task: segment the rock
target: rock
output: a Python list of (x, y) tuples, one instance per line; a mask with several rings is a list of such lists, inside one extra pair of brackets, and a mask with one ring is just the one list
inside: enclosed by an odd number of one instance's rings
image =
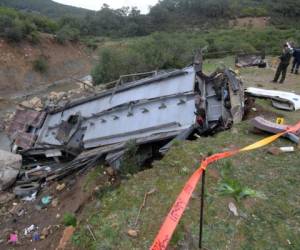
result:
[(57, 191), (62, 191), (65, 187), (66, 186), (65, 183), (61, 183), (63, 184), (58, 184), (56, 188)]
[(47, 238), (48, 234), (49, 236), (50, 231), (50, 227), (46, 227), (48, 228), (43, 228), (42, 232), (41, 233), (41, 238)]
[(53, 208), (56, 208), (57, 207), (59, 202), (57, 198), (53, 199), (51, 204)]
[(0, 204), (2, 205), (7, 203), (14, 199), (15, 195), (13, 193), (5, 192), (0, 192)]
[(130, 237), (134, 237), (134, 238), (138, 236), (138, 231), (137, 230), (129, 229), (127, 232), (127, 233)]
[(71, 238), (75, 230), (76, 229), (72, 226), (70, 226), (66, 228), (65, 229), (63, 233), (62, 238), (60, 240), (58, 247), (57, 246), (56, 250), (61, 250), (65, 249), (67, 243)]
[(50, 100), (55, 101), (59, 100), (68, 95), (66, 94), (68, 93), (62, 92), (54, 92), (54, 91), (50, 93), (48, 97)]
[(28, 101), (28, 100), (21, 102), (21, 104), (20, 105), (26, 108), (30, 108), (34, 109), (38, 111), (42, 110), (43, 106), (41, 99), (37, 97), (33, 97), (32, 99)]
[(114, 176), (115, 174), (115, 170), (111, 167), (109, 167), (105, 169), (106, 173), (110, 176)]
[(229, 202), (228, 206), (229, 210), (233, 213), (234, 216), (239, 216), (238, 211), (237, 213), (237, 208), (233, 202)]
[(18, 211), (20, 211), (22, 209), (22, 205), (20, 204), (13, 203), (13, 207), (9, 210), (9, 213), (13, 215), (17, 215)]
[(0, 191), (8, 188), (15, 182), (18, 175), (21, 167), (22, 165), (22, 156), (1, 150), (0, 151)]
[(41, 109), (43, 107), (41, 99), (37, 97), (33, 97), (30, 101), (31, 105), (35, 108), (37, 108)]
[(279, 149), (281, 148), (275, 147), (271, 147), (266, 151), (269, 153), (273, 155), (278, 155), (282, 153), (283, 152)]

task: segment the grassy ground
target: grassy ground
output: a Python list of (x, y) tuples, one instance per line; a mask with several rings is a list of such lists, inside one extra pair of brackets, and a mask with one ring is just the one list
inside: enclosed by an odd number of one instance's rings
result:
[[(241, 154), (229, 159), (220, 161), (210, 166), (207, 175), (207, 185), (205, 201), (204, 247), (210, 249), (299, 249), (300, 243), (300, 197), (298, 193), (300, 189), (299, 149), (293, 153), (287, 153), (275, 156), (267, 153), (268, 146), (259, 150)], [(211, 137), (176, 144), (162, 160), (153, 163), (153, 168), (139, 173), (128, 180), (124, 180), (119, 187), (102, 195), (97, 202), (102, 204), (96, 208), (94, 203), (89, 205), (85, 212), (85, 219), (81, 223), (73, 237), (73, 244), (81, 249), (148, 249), (175, 199), (189, 177), (197, 167), (202, 157), (208, 154), (223, 151), (230, 148), (245, 146), (264, 137), (253, 133), (247, 120), (230, 130)], [(171, 241), (170, 249), (197, 249), (198, 240), (200, 192), (200, 185), (194, 193), (187, 209)], [(267, 88), (274, 88), (300, 91), (299, 78), (289, 75), (286, 85), (273, 85), (269, 83), (274, 73), (272, 69), (265, 70), (253, 68), (240, 70), (246, 86), (254, 86), (258, 84)], [(268, 112), (268, 118), (273, 120), (278, 116), (284, 116), (287, 123), (294, 123), (300, 119), (300, 111), (294, 112), (279, 111), (272, 108), (269, 101), (263, 100), (257, 100), (257, 104)], [(224, 195), (220, 190), (224, 185), (232, 183), (242, 189), (249, 188), (255, 191), (253, 196), (238, 199), (236, 195)], [(144, 194), (154, 188), (156, 192), (149, 197), (144, 208), (141, 213), (137, 228), (133, 225), (140, 207), (143, 202)], [(238, 218), (229, 213), (228, 202), (234, 202), (239, 212)], [(222, 60), (210, 60), (206, 65), (206, 71), (211, 71)], [(288, 146), (293, 144), (285, 139), (279, 139), (272, 146)], [(138, 231), (138, 237), (129, 237), (127, 233), (128, 229), (134, 229)], [(85, 226), (88, 222), (91, 226), (96, 238), (95, 242)], [(226, 58), (222, 61), (233, 65), (233, 58)]]

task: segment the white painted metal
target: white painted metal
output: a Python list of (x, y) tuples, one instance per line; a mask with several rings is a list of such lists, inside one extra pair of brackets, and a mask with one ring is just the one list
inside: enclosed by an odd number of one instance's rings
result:
[[(189, 67), (182, 70), (186, 73), (176, 76), (170, 77), (166, 74), (166, 78), (158, 80), (153, 79), (153, 81), (143, 84), (121, 91), (116, 90), (114, 94), (105, 95), (94, 100), (86, 102), (57, 113), (48, 115), (40, 132), (37, 140), (37, 144), (43, 144), (60, 145), (61, 143), (55, 139), (57, 128), (50, 129), (58, 125), (63, 121), (67, 121), (70, 116), (79, 113), (85, 117), (89, 117), (100, 112), (131, 102), (135, 102), (139, 100), (144, 100), (181, 94), (191, 93), (194, 91), (195, 75), (193, 67)], [(159, 110), (156, 103), (148, 103), (143, 106), (152, 110), (148, 113), (143, 113), (134, 109), (135, 115), (127, 118), (128, 110), (124, 111), (116, 111), (116, 115), (120, 117), (119, 120), (113, 120), (113, 113), (107, 117), (108, 122), (105, 124), (101, 123), (100, 127), (98, 123), (101, 119), (97, 120), (94, 126), (89, 125), (90, 120), (85, 124), (88, 128), (84, 137), (84, 141), (87, 145), (92, 138), (99, 138), (102, 136), (106, 136), (120, 133), (124, 133), (132, 131), (175, 121), (179, 122), (184, 127), (190, 125), (194, 122), (194, 98), (190, 99), (185, 105), (175, 105), (179, 97), (169, 99), (165, 102), (169, 102), (166, 109)]]
[(262, 89), (260, 88), (258, 88), (250, 87), (245, 90), (245, 93), (248, 93), (255, 96), (273, 99), (277, 101), (283, 101), (288, 102), (293, 105), (293, 110), (296, 110), (300, 109), (300, 95), (295, 94), (295, 93), (283, 91)]

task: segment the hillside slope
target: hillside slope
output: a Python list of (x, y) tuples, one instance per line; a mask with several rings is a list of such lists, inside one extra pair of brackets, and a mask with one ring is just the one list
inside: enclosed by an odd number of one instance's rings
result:
[[(27, 42), (23, 42), (16, 45), (9, 43), (4, 40), (0, 40), (0, 93), (11, 93), (17, 91), (24, 91), (43, 84), (47, 84), (73, 76), (83, 76), (89, 74), (91, 69), (91, 58), (85, 51), (83, 46), (79, 43), (71, 43), (69, 42), (63, 45), (56, 42), (53, 36), (49, 35), (43, 34), (38, 45), (33, 45)], [(46, 72), (42, 73), (36, 71), (33, 66), (34, 62), (41, 57), (45, 58), (47, 66)]]
[(27, 12), (32, 12), (37, 13), (53, 18), (59, 18), (63, 16), (82, 17), (86, 16), (85, 15), (93, 13), (93, 11), (88, 10), (81, 8), (74, 7), (65, 5), (49, 0), (1, 0), (0, 2), (0, 6), (10, 7), (19, 10)]

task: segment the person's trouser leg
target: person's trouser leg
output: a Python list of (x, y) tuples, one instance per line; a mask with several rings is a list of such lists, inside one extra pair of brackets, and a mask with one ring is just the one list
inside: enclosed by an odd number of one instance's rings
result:
[(280, 83), (283, 83), (285, 79), (287, 71), (288, 65), (284, 65), (283, 67), (282, 65), (282, 71), (281, 74), (282, 72)]
[(300, 62), (297, 62), (295, 68), (295, 74), (298, 74), (299, 73), (300, 63)]
[(277, 82), (281, 73), (282, 69), (282, 64), (280, 63), (277, 68), (274, 79), (274, 80), (272, 81)]
[(294, 59), (292, 65), (291, 73), (294, 73), (294, 69), (295, 69), (297, 63), (296, 59)]

